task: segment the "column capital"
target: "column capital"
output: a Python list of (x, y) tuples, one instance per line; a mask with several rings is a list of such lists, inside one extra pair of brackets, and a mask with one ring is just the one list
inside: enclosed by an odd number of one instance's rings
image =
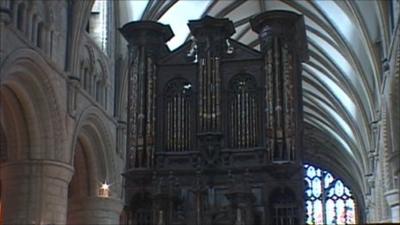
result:
[(2, 180), (7, 180), (18, 179), (21, 177), (42, 177), (53, 178), (57, 179), (62, 180), (67, 183), (69, 183), (72, 177), (74, 170), (72, 166), (68, 164), (60, 162), (48, 160), (23, 160), (19, 161), (2, 163), (0, 171), (0, 176)]
[(292, 45), (297, 51), (301, 61), (305, 61), (308, 59), (307, 50), (307, 42), (305, 30), (305, 26), (304, 19), (303, 15), (298, 14), (290, 11), (278, 10), (274, 10), (261, 13), (251, 18), (250, 22), (252, 30), (259, 34), (259, 37), (261, 45), (261, 51), (265, 52), (270, 42), (272, 37), (277, 37), (282, 38)]
[(96, 197), (77, 198), (73, 199), (70, 200), (69, 205), (70, 205), (69, 212), (75, 211), (94, 210), (100, 210), (111, 211), (116, 213), (120, 213), (122, 210), (124, 203), (122, 200), (114, 198), (108, 198), (100, 197), (94, 196)]
[(163, 44), (170, 40), (174, 35), (170, 26), (162, 24), (157, 22), (151, 21), (134, 21), (126, 24), (121, 28), (119, 30), (130, 45), (137, 45), (139, 46), (155, 44), (158, 45)]

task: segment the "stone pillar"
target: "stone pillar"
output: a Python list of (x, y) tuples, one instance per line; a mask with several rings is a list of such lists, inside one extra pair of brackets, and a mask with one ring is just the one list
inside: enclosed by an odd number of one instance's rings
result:
[(120, 31), (128, 42), (129, 55), (128, 88), (127, 143), (127, 168), (151, 168), (153, 163), (153, 155), (155, 147), (155, 124), (156, 70), (156, 60), (166, 53), (167, 49), (165, 43), (174, 36), (170, 27), (156, 22), (148, 21), (140, 21), (138, 22), (131, 22), (123, 26)]
[(387, 202), (389, 206), (391, 209), (391, 221), (389, 222), (396, 223), (400, 223), (400, 190), (398, 189), (394, 189), (390, 191), (388, 191), (384, 194)]
[(4, 224), (66, 224), (68, 184), (71, 179), (73, 172), (73, 168), (69, 165), (58, 162), (42, 160), (23, 161), (6, 163), (1, 166), (1, 186), (2, 207), (4, 218)]
[(75, 199), (69, 202), (68, 213), (68, 224), (75, 225), (73, 224), (79, 225), (90, 225), (97, 224), (95, 225), (106, 224), (119, 224), (120, 216), (123, 206), (123, 202), (120, 200), (111, 198), (93, 197), (87, 197), (85, 198)]
[(266, 132), (268, 141), (267, 146), (272, 161), (292, 161), (301, 158), (303, 121), (302, 98), (302, 69), (301, 62), (307, 61), (307, 44), (305, 30), (304, 20), (303, 16), (287, 11), (269, 11), (258, 15), (252, 18), (250, 22), (253, 30), (258, 33), (262, 52), (264, 56), (265, 65), (265, 85), (266, 93), (265, 97), (266, 109)]

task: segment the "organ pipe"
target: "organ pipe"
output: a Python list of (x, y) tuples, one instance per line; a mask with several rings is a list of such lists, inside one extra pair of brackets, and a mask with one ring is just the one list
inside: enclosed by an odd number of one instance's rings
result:
[(191, 142), (191, 129), (190, 125), (192, 121), (190, 115), (192, 111), (191, 108), (191, 84), (183, 79), (179, 79), (168, 82), (165, 95), (166, 113), (165, 117), (166, 125), (166, 134), (165, 141), (166, 150), (173, 152), (178, 152), (190, 150)]
[(156, 77), (155, 73), (156, 61), (162, 54), (163, 47), (168, 40), (172, 38), (173, 34), (170, 27), (156, 22), (148, 21), (143, 22), (131, 22), (124, 25), (120, 31), (128, 43), (129, 54), (128, 87), (127, 150), (127, 164), (128, 168), (151, 168), (153, 164), (153, 157), (155, 146), (155, 100), (156, 92), (155, 87)]
[(303, 122), (302, 117), (301, 69), (301, 62), (308, 60), (307, 49), (307, 45), (304, 20), (303, 16), (288, 12), (280, 12), (276, 11), (269, 13), (263, 13), (251, 19), (250, 23), (253, 30), (259, 34), (260, 46), (261, 51), (264, 56), (266, 84), (266, 94), (265, 98), (267, 106), (267, 148), (271, 160), (276, 161), (288, 161), (299, 160), (296, 156), (302, 151), (301, 140), (301, 131)]

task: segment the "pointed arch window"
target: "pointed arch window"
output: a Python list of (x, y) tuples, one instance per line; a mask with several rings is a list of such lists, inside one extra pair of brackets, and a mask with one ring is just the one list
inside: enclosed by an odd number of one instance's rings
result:
[(356, 224), (355, 202), (350, 190), (344, 183), (343, 181), (335, 177), (329, 172), (308, 164), (304, 165), (306, 187), (305, 191), (306, 211), (306, 224)]
[(192, 119), (192, 87), (191, 83), (183, 79), (176, 79), (171, 81), (166, 85), (165, 92), (165, 128), (166, 132), (165, 143), (165, 147), (166, 151), (171, 151), (175, 152), (186, 151), (190, 150), (192, 139), (191, 125), (193, 124)]
[(257, 86), (254, 77), (248, 74), (240, 74), (231, 79), (229, 87), (230, 89), (230, 96), (228, 104), (229, 126), (229, 144), (231, 148), (248, 148), (257, 146), (259, 142), (260, 127), (259, 112), (259, 106), (257, 98)]

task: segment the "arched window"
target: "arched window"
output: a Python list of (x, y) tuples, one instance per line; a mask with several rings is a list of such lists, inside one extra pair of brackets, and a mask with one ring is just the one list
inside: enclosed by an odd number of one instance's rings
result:
[(306, 224), (356, 224), (355, 202), (353, 197), (348, 187), (347, 188), (340, 179), (336, 178), (329, 172), (311, 165), (306, 164), (304, 167), (305, 171), (306, 191), (305, 195), (306, 207)]
[(230, 82), (230, 99), (228, 103), (229, 125), (229, 146), (232, 148), (244, 148), (255, 147), (259, 142), (260, 127), (259, 114), (259, 107), (257, 98), (256, 82), (252, 75), (242, 74), (234, 77)]
[(166, 133), (165, 142), (165, 147), (166, 151), (186, 151), (190, 149), (192, 139), (191, 135), (192, 117), (192, 109), (191, 105), (192, 87), (191, 83), (183, 79), (176, 79), (171, 81), (166, 85), (165, 94), (165, 103), (164, 107), (165, 117), (165, 127)]

